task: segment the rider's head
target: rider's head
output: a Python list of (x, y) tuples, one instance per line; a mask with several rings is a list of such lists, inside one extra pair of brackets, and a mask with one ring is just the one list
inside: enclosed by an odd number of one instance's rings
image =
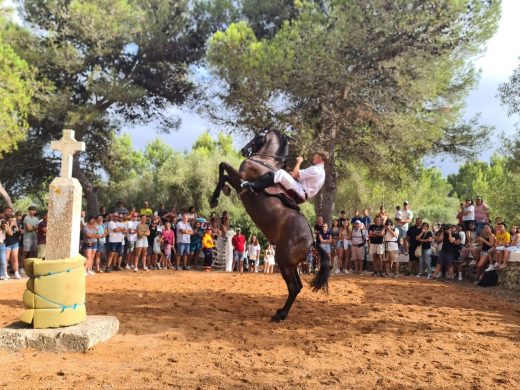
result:
[(322, 150), (315, 153), (313, 157), (313, 164), (317, 164), (324, 163), (329, 159), (329, 153), (326, 151)]

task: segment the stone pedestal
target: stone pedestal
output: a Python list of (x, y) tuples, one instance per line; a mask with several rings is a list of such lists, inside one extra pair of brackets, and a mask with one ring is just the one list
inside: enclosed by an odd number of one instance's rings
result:
[(71, 177), (57, 177), (52, 182), (49, 189), (48, 231), (47, 235), (46, 252), (46, 260), (73, 258), (79, 253), (79, 244), (81, 224), (82, 189), (78, 180)]
[(84, 352), (90, 349), (97, 344), (108, 340), (118, 332), (119, 328), (119, 322), (116, 317), (108, 316), (88, 316), (86, 320), (80, 324), (72, 326), (55, 329), (32, 329), (22, 322), (18, 322), (0, 330), (0, 348), (15, 351), (27, 348), (31, 348), (42, 351), (59, 352)]

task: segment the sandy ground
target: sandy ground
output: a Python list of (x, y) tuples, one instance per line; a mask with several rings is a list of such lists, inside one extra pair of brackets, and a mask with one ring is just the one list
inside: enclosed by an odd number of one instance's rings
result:
[[(268, 322), (269, 318), (285, 298), (285, 285), (280, 275), (207, 273), (191, 271), (155, 271), (145, 274), (116, 273), (97, 275), (88, 279), (87, 305), (89, 314), (108, 314), (117, 316), (121, 323), (120, 334), (86, 353), (45, 353), (29, 350), (16, 353), (0, 351), (0, 388), (36, 388), (61, 389), (105, 388), (144, 389), (151, 388), (292, 389), (347, 388), (508, 389), (520, 388), (520, 306), (517, 295), (490, 292), (452, 283), (448, 284), (413, 278), (394, 280), (346, 275), (331, 278), (331, 294), (313, 294), (308, 287), (302, 291), (288, 319), (282, 324)], [(0, 326), (13, 322), (22, 311), (20, 306), (24, 283), (17, 281), (0, 284)]]

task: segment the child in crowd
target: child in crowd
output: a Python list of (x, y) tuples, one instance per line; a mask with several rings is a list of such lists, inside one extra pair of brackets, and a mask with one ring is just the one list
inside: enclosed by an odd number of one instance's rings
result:
[(163, 254), (161, 264), (164, 270), (171, 269), (173, 269), (173, 266), (171, 262), (172, 247), (171, 243), (167, 240), (163, 239)]
[(152, 263), (155, 268), (160, 269), (163, 262), (163, 257), (162, 248), (163, 240), (161, 232), (157, 232), (157, 234), (153, 242), (153, 252)]
[(509, 255), (508, 249), (511, 243), (511, 238), (510, 234), (506, 230), (506, 224), (502, 222), (502, 223), (497, 224), (495, 237), (496, 237), (495, 249), (496, 259), (495, 266), (499, 269), (505, 269)]
[(203, 270), (207, 272), (211, 271), (211, 267), (213, 262), (213, 252), (215, 245), (213, 239), (213, 233), (211, 227), (207, 227), (204, 234), (202, 238), (202, 247), (204, 255), (204, 265)]

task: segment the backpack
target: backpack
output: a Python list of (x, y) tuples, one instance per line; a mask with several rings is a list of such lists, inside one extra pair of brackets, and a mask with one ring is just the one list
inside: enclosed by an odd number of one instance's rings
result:
[(483, 276), (479, 283), (478, 282), (478, 286), (483, 287), (489, 287), (496, 286), (498, 283), (498, 278), (499, 280), (498, 274), (495, 270), (491, 270), (491, 271), (484, 272)]

